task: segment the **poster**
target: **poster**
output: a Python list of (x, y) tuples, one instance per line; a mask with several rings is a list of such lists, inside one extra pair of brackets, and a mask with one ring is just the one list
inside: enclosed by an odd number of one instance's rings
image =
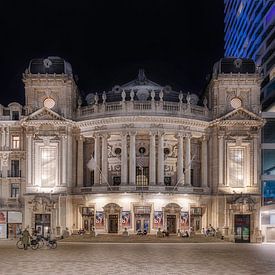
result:
[(189, 228), (189, 212), (181, 212), (180, 221), (180, 228), (181, 230), (185, 230)]
[(9, 211), (8, 214), (8, 223), (22, 223), (22, 213), (20, 212)]
[(131, 228), (131, 212), (129, 211), (122, 211), (122, 228)]
[[(7, 224), (0, 224), (0, 239), (6, 239), (7, 237)], [(1, 211), (0, 213), (2, 213)]]
[(0, 211), (0, 224), (6, 223), (7, 221), (6, 216), (7, 218), (7, 212), (5, 211)]
[(96, 220), (95, 225), (96, 223), (96, 229), (104, 229), (104, 212), (102, 211), (96, 211)]
[(163, 224), (163, 212), (161, 211), (154, 211), (154, 215), (153, 228), (156, 229), (161, 228), (162, 230)]

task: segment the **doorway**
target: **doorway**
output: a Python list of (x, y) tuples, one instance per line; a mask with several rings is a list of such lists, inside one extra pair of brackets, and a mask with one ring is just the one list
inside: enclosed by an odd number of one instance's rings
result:
[(175, 234), (177, 233), (176, 230), (176, 215), (167, 215), (167, 232), (171, 234)]
[(110, 215), (109, 216), (108, 231), (108, 233), (118, 233), (118, 215), (112, 215), (114, 214)]
[(235, 215), (234, 226), (235, 224), (235, 242), (240, 243), (249, 243), (250, 241), (250, 215)]
[(47, 236), (48, 232), (51, 228), (51, 222), (50, 224), (51, 219), (51, 215), (49, 214), (35, 214), (35, 229), (39, 235), (41, 235), (45, 237)]
[(136, 221), (135, 225), (136, 232), (141, 231), (147, 231), (145, 232), (149, 233), (150, 225), (150, 215), (148, 214), (136, 214), (135, 217), (135, 221)]

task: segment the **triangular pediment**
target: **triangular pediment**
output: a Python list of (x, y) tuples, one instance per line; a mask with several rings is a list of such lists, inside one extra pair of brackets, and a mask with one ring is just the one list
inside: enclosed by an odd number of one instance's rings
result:
[(214, 125), (215, 124), (228, 123), (232, 122), (237, 123), (253, 122), (262, 124), (264, 121), (261, 117), (256, 114), (249, 111), (241, 107), (237, 109), (236, 109), (217, 119), (211, 122), (213, 123), (210, 124)]
[(25, 117), (22, 121), (22, 122), (35, 121), (47, 121), (51, 120), (56, 121), (62, 121), (66, 122), (68, 120), (66, 119), (55, 112), (45, 107), (44, 107), (40, 109), (31, 114), (27, 117)]

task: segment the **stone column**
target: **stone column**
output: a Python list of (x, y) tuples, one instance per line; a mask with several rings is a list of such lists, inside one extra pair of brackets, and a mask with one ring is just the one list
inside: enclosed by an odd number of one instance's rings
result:
[(2, 127), (2, 132), (1, 130), (2, 136), (2, 149), (6, 148), (5, 147), (6, 139), (5, 129), (6, 128)]
[(208, 141), (207, 140), (207, 136), (203, 136), (202, 138), (201, 151), (201, 186), (203, 187), (207, 187), (208, 185), (208, 175), (207, 171), (208, 167), (207, 163), (208, 155), (207, 146)]
[(164, 140), (164, 133), (158, 133), (158, 183), (159, 185), (163, 185), (164, 183), (164, 150), (163, 146)]
[(187, 186), (191, 186), (191, 134), (187, 134), (185, 138), (185, 185)]
[(76, 153), (73, 153), (73, 146), (72, 137), (72, 133), (69, 133), (68, 135), (67, 152), (67, 156), (68, 160), (67, 164), (68, 166), (68, 170), (67, 176), (68, 186), (72, 187), (73, 177), (73, 164), (72, 166), (73, 160), (73, 155)]
[(128, 160), (127, 143), (127, 133), (122, 133), (121, 136), (122, 147), (121, 154), (121, 184), (123, 185), (127, 185), (128, 183)]
[(9, 127), (7, 127), (6, 132), (6, 147), (9, 148), (10, 144), (10, 140)]
[(135, 141), (136, 136), (136, 132), (130, 132), (130, 164), (130, 168), (129, 179), (130, 185), (135, 185), (136, 181), (136, 147), (135, 149), (136, 143), (136, 139)]
[(61, 139), (62, 145), (62, 176), (61, 185), (66, 186), (67, 182), (67, 158), (68, 160), (67, 155), (67, 139), (66, 135), (62, 135)]
[(95, 143), (94, 144), (94, 158), (96, 166), (94, 172), (94, 185), (99, 185), (100, 183), (100, 137), (97, 133), (94, 138)]
[(178, 147), (177, 164), (177, 185), (183, 185), (184, 183), (183, 163), (183, 136), (180, 132), (177, 137), (178, 141)]
[(31, 134), (27, 134), (27, 185), (30, 186), (32, 185), (32, 136)]
[(83, 137), (81, 136), (79, 136), (78, 142), (78, 146), (77, 151), (78, 149), (77, 160), (77, 186), (83, 186)]
[(258, 154), (260, 150), (259, 151), (258, 142), (258, 135), (256, 134), (254, 135), (253, 136), (253, 160), (254, 164), (253, 175), (253, 183), (256, 187), (258, 184), (259, 175), (258, 160)]
[(156, 147), (156, 143), (155, 141), (156, 133), (152, 132), (150, 132), (150, 148), (149, 171), (149, 184), (151, 185), (155, 185), (156, 183)]
[(102, 135), (102, 182), (103, 184), (107, 184), (108, 182), (108, 157), (107, 138), (107, 134), (103, 134), (105, 135)]
[(219, 140), (219, 159), (218, 157), (219, 165), (219, 185), (224, 185), (224, 135), (220, 135), (218, 136)]

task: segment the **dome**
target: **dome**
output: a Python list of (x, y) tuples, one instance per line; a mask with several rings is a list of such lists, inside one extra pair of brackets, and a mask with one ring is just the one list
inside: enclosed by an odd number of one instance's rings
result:
[(252, 74), (256, 72), (256, 67), (254, 61), (251, 59), (244, 58), (226, 57), (228, 58), (223, 58), (216, 62), (213, 68), (213, 72), (214, 74), (225, 73), (240, 73), (245, 74), (243, 73), (248, 73)]
[(39, 74), (37, 73), (44, 74), (66, 74), (71, 75), (72, 73), (72, 69), (71, 64), (64, 60), (63, 58), (55, 56), (50, 56), (46, 58), (40, 58), (32, 59), (29, 64), (28, 71), (28, 73), (35, 74)]

